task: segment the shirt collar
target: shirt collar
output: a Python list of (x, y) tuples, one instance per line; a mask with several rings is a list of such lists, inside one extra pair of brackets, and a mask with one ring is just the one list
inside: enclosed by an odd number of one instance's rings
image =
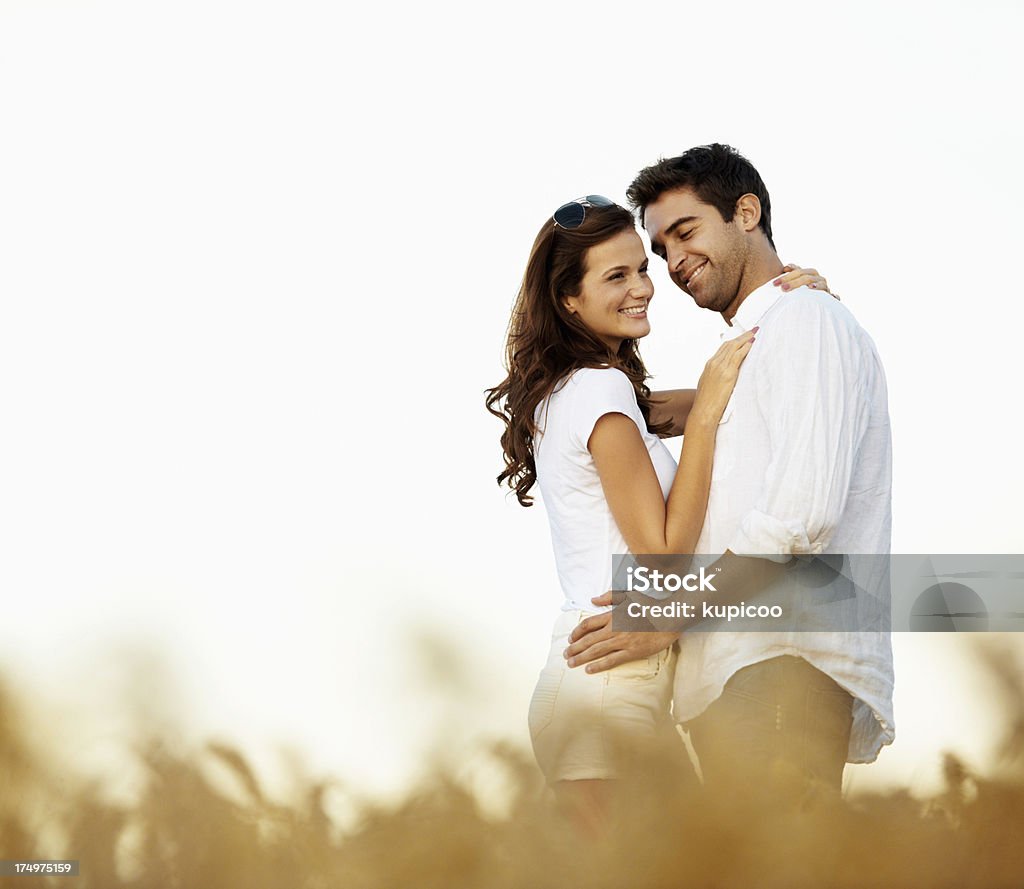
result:
[(733, 318), (732, 325), (724, 336), (732, 337), (749, 330), (754, 327), (784, 293), (772, 284), (774, 277), (748, 295), (742, 302)]

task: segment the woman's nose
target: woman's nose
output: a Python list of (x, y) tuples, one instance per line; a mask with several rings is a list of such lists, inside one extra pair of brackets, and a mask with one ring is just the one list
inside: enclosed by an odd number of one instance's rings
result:
[(636, 280), (632, 289), (632, 293), (637, 296), (650, 299), (654, 292), (654, 288), (652, 280), (647, 275), (639, 275)]

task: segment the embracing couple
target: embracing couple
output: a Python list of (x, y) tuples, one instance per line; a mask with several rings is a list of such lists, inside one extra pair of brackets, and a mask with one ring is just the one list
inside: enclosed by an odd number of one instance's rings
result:
[[(888, 633), (847, 631), (689, 632), (677, 625), (663, 632), (625, 632), (611, 624), (613, 557), (620, 554), (721, 554), (714, 567), (723, 602), (752, 596), (799, 555), (889, 553), (891, 529), (891, 449), (885, 377), (873, 342), (815, 271), (782, 265), (774, 247), (768, 191), (751, 163), (728, 145), (700, 146), (640, 171), (626, 194), (671, 280), (702, 308), (721, 314), (729, 334), (705, 367), (697, 388), (651, 393), (637, 343), (650, 332), (648, 257), (630, 211), (594, 194), (565, 204), (543, 223), (534, 243), (508, 329), (506, 380), (488, 392), (488, 408), (504, 421), (505, 481), (525, 507), (537, 483), (548, 515), (563, 604), (530, 706), (529, 727), (538, 764), (559, 800), (573, 811), (601, 815), (610, 781), (619, 775), (613, 739), (627, 739), (627, 750), (673, 734), (677, 723), (687, 732), (708, 791), (763, 788), (780, 770), (797, 782), (804, 796), (839, 795), (845, 762), (871, 762), (894, 736), (892, 653)], [(678, 466), (661, 439), (686, 432)]]

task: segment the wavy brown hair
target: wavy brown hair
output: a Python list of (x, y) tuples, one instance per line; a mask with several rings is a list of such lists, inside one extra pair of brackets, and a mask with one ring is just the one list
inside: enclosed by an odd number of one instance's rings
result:
[(670, 423), (650, 426), (650, 391), (645, 382), (648, 376), (634, 339), (624, 339), (616, 354), (563, 305), (566, 297), (579, 295), (589, 249), (627, 230), (635, 230), (634, 217), (623, 207), (615, 205), (603, 207), (587, 207), (584, 223), (571, 231), (556, 225), (551, 217), (544, 223), (535, 239), (508, 327), (505, 364), (509, 375), (498, 385), (486, 391), (486, 408), (506, 424), (501, 440), (506, 468), (497, 476), (498, 485), (507, 482), (522, 506), (532, 506), (530, 490), (537, 481), (533, 447), (537, 426), (534, 415), (538, 405), (553, 392), (557, 384), (578, 368), (613, 366), (624, 372), (633, 384), (639, 407), (650, 430), (656, 434), (667, 433)]

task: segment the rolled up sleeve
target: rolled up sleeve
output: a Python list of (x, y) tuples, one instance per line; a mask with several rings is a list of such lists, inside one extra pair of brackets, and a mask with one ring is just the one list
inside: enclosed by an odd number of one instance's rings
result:
[(772, 323), (771, 337), (759, 336), (765, 349), (757, 369), (758, 404), (768, 429), (770, 458), (757, 504), (744, 515), (729, 547), (735, 554), (764, 556), (783, 562), (789, 555), (822, 553), (828, 546), (846, 505), (857, 450), (867, 428), (869, 413), (865, 375), (867, 367), (855, 324), (816, 295), (788, 300)]

